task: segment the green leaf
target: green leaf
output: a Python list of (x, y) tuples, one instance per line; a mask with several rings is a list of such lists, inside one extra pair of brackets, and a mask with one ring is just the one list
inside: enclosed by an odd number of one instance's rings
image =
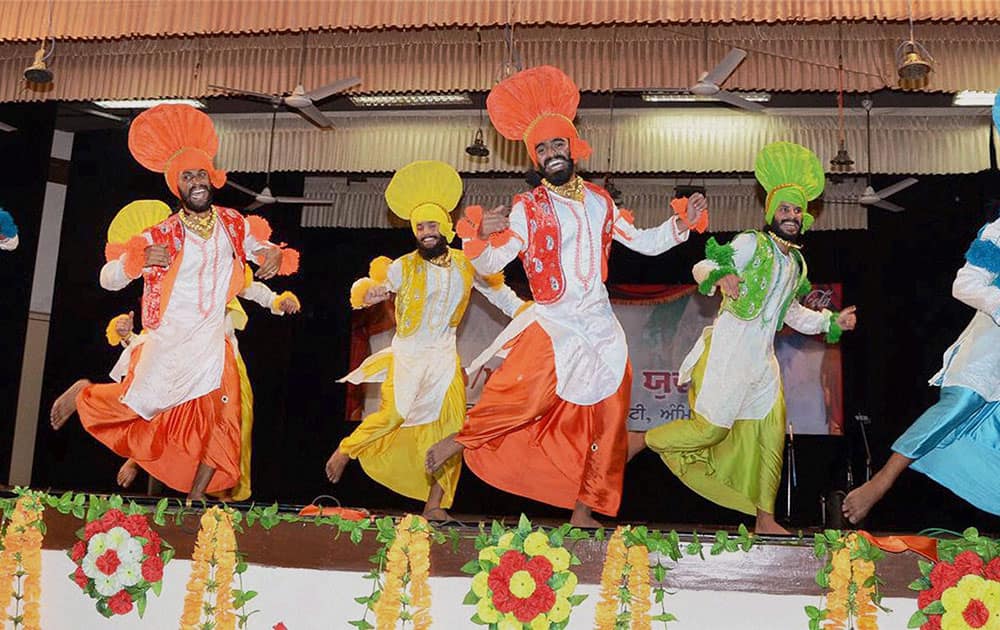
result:
[(587, 595), (581, 594), (573, 595), (567, 598), (569, 602), (572, 606), (576, 606), (580, 604), (587, 599)]
[(929, 620), (926, 614), (919, 610), (918, 610), (913, 613), (909, 619), (907, 624), (907, 628), (919, 628)]
[(490, 532), (490, 536), (494, 538), (498, 538), (503, 535), (505, 531), (504, 527), (497, 521), (494, 520), (491, 525)]
[(807, 615), (810, 619), (823, 619), (825, 616), (823, 611), (817, 607), (810, 605), (805, 606), (805, 611)]
[(677, 617), (670, 613), (663, 613), (651, 617), (651, 620), (657, 622), (662, 622), (664, 623), (677, 621)]
[(166, 525), (165, 515), (169, 502), (168, 498), (163, 498), (157, 503), (153, 517), (153, 522), (157, 525), (162, 527)]
[(941, 601), (939, 600), (933, 602), (921, 610), (925, 615), (939, 614), (943, 615), (945, 613), (945, 609)]
[(463, 600), (463, 605), (476, 605), (480, 599), (471, 589), (465, 596)]
[(359, 620), (349, 621), (349, 625), (353, 626), (359, 630), (374, 630), (374, 625), (364, 619)]
[(354, 544), (358, 544), (362, 541), (363, 533), (361, 529), (353, 529), (350, 534), (350, 541)]
[(549, 579), (548, 584), (553, 590), (557, 590), (563, 586), (564, 586), (569, 576), (569, 572), (561, 572), (555, 574)]
[(525, 535), (529, 534), (532, 529), (532, 525), (530, 521), (526, 515), (522, 513), (519, 519), (517, 528), (519, 532)]
[(606, 536), (605, 528), (601, 527), (596, 530), (593, 535), (595, 541), (604, 541)]
[(136, 606), (139, 618), (143, 618), (146, 609), (147, 601), (145, 593), (143, 593), (136, 598)]
[(121, 509), (124, 503), (123, 498), (119, 495), (111, 495), (108, 500), (108, 505), (109, 509)]
[(151, 583), (151, 589), (155, 595), (159, 597), (161, 595), (162, 587), (162, 580), (157, 582)]

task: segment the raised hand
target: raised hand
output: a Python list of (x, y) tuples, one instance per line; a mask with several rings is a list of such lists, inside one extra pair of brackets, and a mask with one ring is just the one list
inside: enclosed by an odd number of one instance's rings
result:
[(364, 306), (371, 306), (387, 300), (390, 294), (389, 290), (385, 286), (379, 285), (375, 285), (367, 290), (364, 300)]
[(265, 280), (269, 279), (277, 275), (280, 265), (282, 255), (280, 248), (275, 246), (265, 249), (263, 253), (263, 260), (255, 274), (255, 277)]
[(126, 316), (121, 316), (115, 320), (115, 333), (122, 339), (128, 339), (133, 332), (134, 324), (134, 312), (130, 311)]
[(286, 314), (294, 314), (300, 312), (300, 305), (297, 300), (290, 297), (286, 297), (279, 302), (278, 307), (279, 310)]
[(509, 228), (509, 209), (505, 206), (501, 205), (489, 210), (484, 210), (482, 221), (479, 227), (479, 238), (483, 240), (487, 239), (491, 234), (504, 231)]
[(848, 306), (841, 310), (836, 321), (837, 325), (843, 330), (853, 330), (856, 326), (857, 321), (856, 310), (856, 306)]
[(687, 207), (687, 219), (690, 225), (695, 225), (698, 221), (701, 215), (708, 207), (707, 200), (703, 194), (696, 192), (689, 197)]
[(738, 275), (730, 274), (719, 279), (716, 283), (723, 295), (732, 299), (735, 299), (739, 297), (739, 286), (743, 281)]

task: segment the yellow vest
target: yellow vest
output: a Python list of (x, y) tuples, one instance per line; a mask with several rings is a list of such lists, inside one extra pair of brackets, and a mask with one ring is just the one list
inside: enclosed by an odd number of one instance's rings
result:
[[(402, 337), (412, 335), (421, 325), (427, 293), (427, 269), (430, 263), (420, 256), (419, 252), (415, 251), (400, 257), (402, 268), (402, 282), (396, 297), (395, 305), (396, 325), (396, 334)], [(475, 270), (463, 251), (449, 248), (451, 263), (460, 272), (464, 285), (463, 297), (452, 314), (449, 325), (457, 328), (469, 303)]]

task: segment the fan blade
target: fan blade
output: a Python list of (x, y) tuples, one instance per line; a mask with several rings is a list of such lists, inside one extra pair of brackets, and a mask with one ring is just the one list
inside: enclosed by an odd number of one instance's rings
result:
[(227, 185), (246, 194), (256, 198), (258, 194), (257, 192), (250, 189), (234, 182), (234, 181), (227, 179), (226, 184)]
[(764, 106), (759, 103), (747, 100), (735, 93), (724, 90), (721, 90), (714, 95), (714, 98), (720, 101), (751, 111), (759, 112), (765, 110)]
[(883, 200), (918, 182), (919, 181), (915, 178), (910, 177), (875, 192), (876, 196)]
[(317, 108), (313, 105), (309, 105), (295, 108), (303, 117), (318, 127), (325, 129), (332, 129), (333, 127), (332, 122)]
[(274, 102), (280, 98), (273, 94), (267, 94), (255, 91), (241, 89), (210, 84), (207, 87), (214, 90), (259, 98), (270, 102)]
[(287, 204), (316, 205), (333, 205), (337, 203), (337, 200), (331, 199), (313, 199), (301, 197), (290, 197), (276, 196), (276, 203)]
[(303, 95), (315, 103), (323, 100), (333, 95), (361, 84), (361, 79), (358, 77), (351, 77), (315, 89), (307, 92)]
[(17, 131), (17, 128), (2, 122), (0, 122), (0, 131), (7, 132)]
[(897, 213), (905, 210), (905, 208), (894, 203), (882, 200), (872, 204), (873, 206), (893, 212)]
[(708, 83), (721, 86), (737, 68), (747, 55), (747, 52), (738, 48), (733, 48), (720, 63), (703, 77), (699, 82), (704, 83)]
[(244, 210), (248, 212), (256, 209), (265, 205), (267, 204), (255, 200), (254, 202), (244, 208)]

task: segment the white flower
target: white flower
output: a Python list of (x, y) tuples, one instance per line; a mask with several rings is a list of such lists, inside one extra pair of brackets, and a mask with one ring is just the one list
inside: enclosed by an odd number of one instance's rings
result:
[(88, 544), (88, 556), (92, 555), (96, 558), (105, 552), (108, 547), (108, 537), (106, 533), (96, 533), (90, 540)]
[(104, 575), (96, 568), (96, 559), (98, 556), (88, 553), (80, 563), (85, 575), (91, 578), (95, 578), (99, 575)]
[(115, 595), (121, 590), (122, 585), (118, 578), (118, 571), (112, 575), (100, 574), (94, 577), (95, 589), (100, 595), (108, 597)]
[(132, 563), (139, 562), (143, 556), (143, 546), (133, 537), (130, 538), (117, 548), (117, 553), (122, 563)]
[(128, 531), (118, 525), (107, 532), (107, 546), (112, 549), (119, 550), (132, 538)]
[(140, 562), (129, 562), (121, 564), (116, 573), (115, 576), (123, 587), (129, 587), (138, 583), (142, 578)]

